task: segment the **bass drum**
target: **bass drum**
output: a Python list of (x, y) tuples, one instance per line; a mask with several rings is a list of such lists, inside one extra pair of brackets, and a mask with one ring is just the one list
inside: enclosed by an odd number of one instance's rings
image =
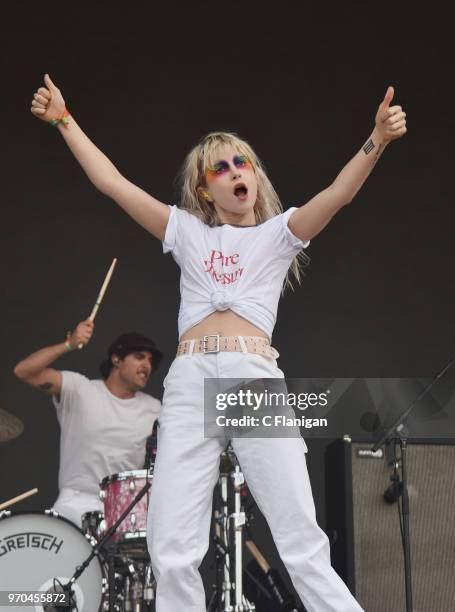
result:
[[(0, 520), (0, 591), (33, 591), (52, 592), (55, 577), (63, 584), (67, 583), (77, 569), (92, 551), (92, 545), (80, 530), (68, 520), (54, 515), (43, 513), (22, 513), (14, 514), (6, 513)], [(97, 612), (102, 609), (103, 589), (105, 582), (103, 568), (99, 559), (95, 557), (73, 586), (78, 612)], [(15, 605), (14, 610), (28, 612), (34, 609), (38, 612), (43, 612), (43, 607), (39, 605), (19, 606)]]

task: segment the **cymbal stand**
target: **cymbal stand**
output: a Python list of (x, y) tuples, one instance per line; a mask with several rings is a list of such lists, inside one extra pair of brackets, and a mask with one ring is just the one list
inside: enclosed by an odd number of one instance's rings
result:
[[(208, 612), (215, 612), (254, 611), (256, 607), (247, 601), (243, 594), (242, 572), (245, 572), (261, 591), (266, 592), (260, 583), (247, 568), (242, 569), (242, 551), (243, 541), (242, 534), (246, 521), (245, 514), (241, 502), (241, 491), (244, 479), (234, 453), (229, 450), (221, 455), (220, 476), (218, 481), (219, 493), (217, 505), (214, 514), (214, 533), (213, 540), (215, 545), (216, 581), (208, 606)], [(230, 480), (233, 481), (235, 489), (234, 512), (229, 515), (229, 502), (232, 502)], [(234, 532), (234, 548), (231, 544), (231, 521), (233, 522)], [(231, 580), (231, 569), (235, 568), (235, 581)], [(235, 595), (235, 605), (233, 605), (233, 591)]]
[(228, 473), (224, 472), (220, 474), (221, 511), (220, 520), (221, 541), (224, 545), (223, 574), (223, 578), (220, 602), (224, 602), (224, 606), (223, 610), (226, 612), (233, 610), (231, 603), (231, 591), (232, 587), (230, 573), (229, 537), (229, 520), (228, 497)]
[(235, 559), (235, 612), (254, 611), (256, 607), (248, 601), (243, 593), (243, 532), (246, 521), (245, 513), (243, 510), (241, 502), (241, 490), (242, 486), (245, 482), (244, 476), (240, 469), (240, 465), (236, 462), (234, 471), (230, 474), (234, 485), (234, 504), (235, 510), (231, 517), (234, 525)]

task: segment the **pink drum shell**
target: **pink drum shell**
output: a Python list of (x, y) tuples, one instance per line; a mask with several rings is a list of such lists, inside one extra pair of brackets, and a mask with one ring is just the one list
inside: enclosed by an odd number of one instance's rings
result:
[[(113, 525), (145, 485), (153, 476), (151, 471), (143, 469), (121, 472), (114, 474), (103, 479), (100, 485), (101, 495), (104, 505), (104, 517), (107, 531)], [(122, 540), (146, 537), (146, 525), (150, 492), (150, 488), (118, 527), (112, 539), (117, 542)]]

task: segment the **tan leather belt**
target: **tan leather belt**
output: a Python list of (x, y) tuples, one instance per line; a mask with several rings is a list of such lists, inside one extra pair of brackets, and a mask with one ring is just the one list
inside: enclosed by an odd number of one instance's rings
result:
[(211, 334), (200, 338), (186, 340), (179, 343), (177, 350), (177, 356), (186, 355), (196, 353), (202, 353), (206, 354), (222, 352), (239, 352), (257, 354), (269, 359), (277, 359), (279, 355), (278, 351), (270, 345), (270, 343), (266, 338), (253, 336), (235, 336), (227, 337), (216, 334)]

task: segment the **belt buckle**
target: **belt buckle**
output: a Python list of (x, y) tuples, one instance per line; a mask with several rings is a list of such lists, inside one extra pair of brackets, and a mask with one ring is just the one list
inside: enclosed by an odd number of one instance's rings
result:
[[(220, 347), (220, 335), (218, 334), (208, 334), (210, 335), (205, 335), (203, 338), (203, 352), (204, 354), (211, 353), (218, 353), (220, 350), (219, 345)], [(208, 349), (207, 346), (210, 338), (216, 338), (216, 348), (214, 349)]]

